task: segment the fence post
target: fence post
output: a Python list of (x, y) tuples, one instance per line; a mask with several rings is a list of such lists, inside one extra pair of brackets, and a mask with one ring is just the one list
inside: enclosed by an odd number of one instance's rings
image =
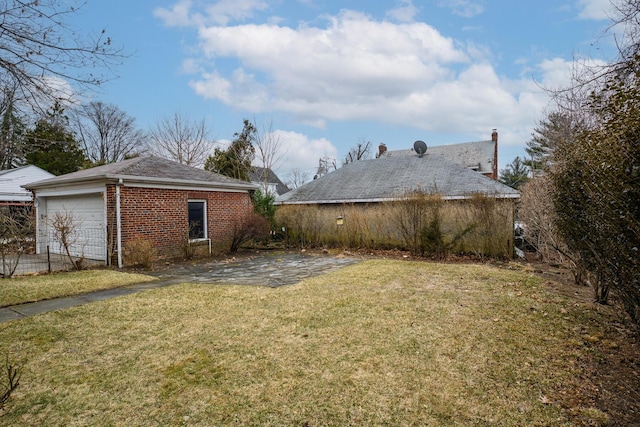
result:
[(51, 269), (50, 254), (50, 247), (51, 246), (47, 245), (47, 259), (48, 269), (48, 273), (51, 273)]

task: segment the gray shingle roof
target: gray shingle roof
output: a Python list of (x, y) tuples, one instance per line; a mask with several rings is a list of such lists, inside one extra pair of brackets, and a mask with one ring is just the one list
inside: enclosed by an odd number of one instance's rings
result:
[(271, 168), (267, 168), (255, 166), (253, 166), (250, 175), (251, 182), (256, 183), (260, 183), (264, 182), (265, 178), (265, 173), (267, 178), (267, 183), (275, 185), (277, 194), (280, 195), (290, 191), (290, 190), (279, 178)]
[(225, 188), (246, 189), (255, 189), (256, 187), (249, 183), (204, 170), (185, 165), (166, 159), (154, 156), (142, 156), (136, 158), (83, 170), (40, 181), (34, 182), (23, 187), (31, 189), (74, 184), (80, 182), (125, 179), (136, 179), (147, 182), (154, 182), (166, 184), (180, 184), (202, 186), (217, 186)]
[(447, 198), (462, 198), (477, 193), (481, 193), (503, 198), (516, 198), (520, 196), (516, 190), (438, 155), (426, 154), (421, 158), (415, 153), (412, 155), (386, 156), (376, 159), (356, 161), (306, 184), (277, 198), (277, 203), (285, 204), (333, 203), (393, 200), (403, 196), (408, 191), (420, 189), (429, 193), (438, 193)]
[[(493, 169), (495, 142), (490, 139), (485, 141), (479, 141), (444, 145), (432, 146), (428, 146), (427, 153), (434, 155), (440, 155), (450, 160), (482, 173), (491, 173)], [(388, 151), (382, 156), (404, 156), (417, 154), (411, 149), (399, 150)]]

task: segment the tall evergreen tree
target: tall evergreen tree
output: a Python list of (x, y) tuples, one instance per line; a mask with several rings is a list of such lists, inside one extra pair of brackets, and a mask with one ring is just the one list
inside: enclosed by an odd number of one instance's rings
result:
[(64, 114), (64, 110), (57, 103), (52, 110), (44, 117), (37, 121), (34, 128), (28, 131), (25, 138), (26, 148), (26, 159), (28, 163), (39, 167), (55, 175), (60, 175), (77, 171), (85, 164), (86, 159), (73, 135), (69, 130), (68, 118)]
[(209, 156), (205, 163), (205, 169), (217, 173), (227, 176), (249, 182), (252, 169), (252, 163), (255, 156), (255, 150), (254, 146), (257, 136), (257, 129), (248, 119), (244, 119), (244, 126), (242, 131), (234, 134), (234, 139), (229, 147), (225, 150), (216, 148), (213, 155)]
[(538, 125), (534, 130), (532, 135), (532, 139), (527, 142), (525, 150), (529, 158), (523, 160), (523, 164), (530, 167), (534, 174), (538, 171), (547, 171), (551, 163), (552, 154), (561, 143), (571, 143), (574, 128), (576, 127), (575, 118), (568, 114), (561, 112), (552, 112), (543, 120)]
[(526, 183), (529, 179), (529, 168), (525, 166), (521, 158), (518, 155), (512, 162), (508, 164), (506, 168), (501, 170), (500, 173), (499, 181), (515, 189), (517, 189), (522, 185)]

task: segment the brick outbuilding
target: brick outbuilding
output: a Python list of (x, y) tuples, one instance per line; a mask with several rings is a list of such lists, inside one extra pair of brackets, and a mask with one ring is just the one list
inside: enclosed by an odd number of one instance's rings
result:
[(123, 253), (134, 241), (150, 241), (160, 257), (170, 258), (184, 255), (187, 246), (199, 245), (208, 251), (227, 250), (234, 233), (252, 211), (250, 192), (258, 188), (252, 184), (154, 156), (144, 156), (31, 183), (23, 186), (33, 192), (36, 210), (37, 248), (38, 253), (60, 253), (64, 250), (55, 231), (62, 220), (71, 219), (73, 229), (71, 249), (73, 255), (121, 266), (126, 262)]

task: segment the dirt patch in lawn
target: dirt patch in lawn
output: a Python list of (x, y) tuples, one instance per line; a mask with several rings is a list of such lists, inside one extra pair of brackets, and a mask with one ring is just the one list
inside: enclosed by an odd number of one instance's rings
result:
[(638, 331), (632, 324), (623, 307), (614, 294), (610, 299), (610, 304), (605, 306), (594, 303), (593, 290), (589, 287), (576, 285), (569, 270), (561, 267), (542, 264), (528, 264), (533, 273), (545, 279), (547, 287), (550, 291), (561, 294), (575, 301), (575, 304), (598, 314), (599, 324), (595, 325), (586, 320), (580, 332), (583, 342), (575, 345), (583, 345), (590, 350), (582, 360), (575, 361), (582, 366), (584, 375), (574, 380), (574, 387), (558, 391), (561, 402), (580, 422), (579, 408), (596, 407), (611, 416), (606, 426), (640, 426), (640, 358), (640, 342)]

